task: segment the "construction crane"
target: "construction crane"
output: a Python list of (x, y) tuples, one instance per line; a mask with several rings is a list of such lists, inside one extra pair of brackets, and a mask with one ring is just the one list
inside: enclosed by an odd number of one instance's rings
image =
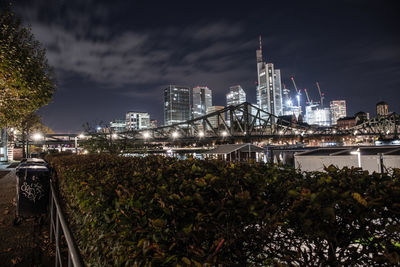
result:
[(320, 98), (321, 107), (323, 107), (324, 94), (320, 92), (322, 91), (321, 90), (318, 82), (317, 80), (316, 85), (317, 87), (319, 92)]
[(312, 103), (312, 101), (311, 101), (308, 93), (306, 88), (304, 88), (304, 91), (306, 95), (308, 102), (306, 103)]
[(297, 94), (300, 94), (300, 92), (297, 87), (293, 76), (291, 76), (291, 78), (289, 79), (291, 79), (295, 89), (296, 89)]

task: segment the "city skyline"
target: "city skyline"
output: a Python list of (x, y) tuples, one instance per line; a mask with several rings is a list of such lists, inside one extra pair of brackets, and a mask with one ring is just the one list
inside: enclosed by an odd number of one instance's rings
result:
[[(383, 100), (389, 103), (390, 110), (400, 113), (399, 106), (392, 99), (399, 98), (400, 67), (399, 37), (396, 30), (397, 20), (395, 2), (378, 3), (371, 1), (341, 1), (329, 4), (312, 1), (298, 3), (289, 0), (282, 3), (257, 4), (244, 6), (233, 4), (229, 6), (217, 3), (211, 11), (205, 3), (194, 7), (181, 4), (168, 4), (168, 16), (159, 5), (154, 11), (148, 4), (109, 3), (101, 1), (47, 3), (43, 1), (22, 1), (15, 4), (16, 11), (26, 24), (31, 24), (36, 38), (47, 48), (49, 61), (55, 68), (59, 84), (53, 103), (40, 110), (44, 123), (57, 132), (76, 132), (82, 129), (81, 125), (86, 122), (102, 121), (106, 122), (123, 117), (126, 111), (134, 109), (150, 113), (151, 117), (161, 122), (163, 117), (162, 90), (169, 84), (178, 84), (192, 88), (198, 85), (207, 86), (213, 90), (213, 105), (222, 105), (230, 85), (241, 84), (251, 103), (256, 103), (256, 86), (257, 74), (255, 52), (258, 47), (258, 35), (263, 36), (263, 52), (267, 63), (272, 62), (281, 69), (282, 82), (293, 91), (289, 77), (294, 76), (299, 88), (308, 88), (312, 98), (316, 99), (318, 94), (314, 85), (317, 80), (325, 94), (327, 104), (330, 100), (343, 99), (347, 101), (347, 113), (351, 115), (361, 110), (375, 115), (375, 104)], [(171, 14), (179, 14), (184, 10), (197, 19), (183, 24), (178, 18), (172, 18)], [(267, 16), (266, 12), (268, 4), (271, 15)]]

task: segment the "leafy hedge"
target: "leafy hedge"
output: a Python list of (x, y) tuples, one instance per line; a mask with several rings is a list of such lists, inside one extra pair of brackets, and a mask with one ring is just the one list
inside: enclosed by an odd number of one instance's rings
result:
[(85, 261), (88, 265), (101, 266), (109, 265), (120, 266), (202, 266), (206, 265), (233, 266), (297, 265), (392, 265), (400, 263), (400, 202), (400, 172), (394, 171), (392, 175), (369, 174), (358, 169), (337, 169), (331, 166), (325, 172), (299, 173), (293, 169), (264, 164), (251, 164), (243, 163), (227, 164), (221, 161), (181, 160), (163, 157), (129, 158), (101, 155), (48, 157), (50, 164), (57, 173), (60, 191), (64, 199), (69, 217)]

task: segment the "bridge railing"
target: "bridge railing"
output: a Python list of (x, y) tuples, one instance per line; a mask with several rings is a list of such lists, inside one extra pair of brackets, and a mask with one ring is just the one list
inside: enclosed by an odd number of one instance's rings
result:
[[(50, 183), (50, 242), (52, 243), (55, 238), (55, 266), (58, 267), (58, 266), (79, 267), (84, 266), (81, 256), (74, 240), (63, 213), (52, 181)], [(67, 246), (67, 261), (65, 258), (63, 251), (61, 251), (65, 249), (61, 244), (61, 239), (63, 235)]]

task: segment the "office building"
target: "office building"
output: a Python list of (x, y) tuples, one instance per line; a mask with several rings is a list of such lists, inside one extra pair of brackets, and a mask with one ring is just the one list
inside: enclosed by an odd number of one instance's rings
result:
[[(246, 94), (243, 89), (240, 85), (235, 85), (237, 86), (232, 86), (229, 88), (229, 92), (226, 96), (227, 107), (230, 106), (235, 106), (240, 104), (246, 102)], [(227, 112), (227, 116), (228, 116), (226, 119), (228, 125), (230, 125), (230, 116), (231, 118), (230, 112)], [(243, 112), (237, 111), (235, 113), (238, 118), (242, 118), (241, 117), (243, 114)]]
[(191, 119), (190, 94), (190, 89), (186, 87), (182, 87), (173, 85), (171, 85), (164, 89), (164, 125), (171, 125), (177, 123), (184, 122)]
[(330, 108), (321, 108), (319, 105), (315, 104), (310, 104), (306, 106), (306, 108), (305, 121), (310, 125), (327, 126), (331, 126), (331, 121), (332, 123), (331, 116), (331, 112)]
[[(257, 75), (258, 79), (257, 94), (257, 104), (260, 108), (262, 110), (277, 116), (283, 115), (282, 104), (282, 91), (281, 74), (279, 69), (275, 69), (273, 63), (267, 63), (263, 61), (262, 54), (262, 49), (261, 36), (260, 39), (260, 48), (256, 51), (257, 63)], [(266, 118), (269, 117), (265, 114), (261, 115)]]
[(114, 120), (110, 122), (110, 128), (111, 132), (116, 133), (120, 133), (126, 131), (126, 120)]
[(346, 101), (344, 100), (335, 100), (330, 102), (330, 106), (332, 119), (332, 124), (335, 125), (337, 124), (337, 120), (341, 118), (343, 118), (347, 116), (346, 107)]
[(382, 101), (376, 104), (376, 112), (378, 117), (383, 117), (388, 115), (389, 114), (388, 105), (386, 102)]
[(232, 86), (229, 88), (229, 92), (226, 96), (227, 107), (228, 106), (233, 106), (238, 105), (242, 103), (246, 102), (246, 94), (243, 89), (240, 85), (235, 85), (237, 86)]
[(148, 113), (144, 112), (131, 111), (126, 113), (126, 130), (130, 131), (133, 130), (140, 130), (150, 128), (150, 116)]
[[(211, 125), (214, 129), (218, 129), (220, 125), (223, 125), (225, 120), (226, 119), (222, 116), (215, 115), (208, 118), (209, 121)], [(224, 106), (209, 106), (207, 110), (207, 114), (209, 114), (215, 112), (216, 112), (225, 108)]]
[(195, 118), (203, 116), (207, 114), (207, 108), (211, 107), (212, 105), (212, 94), (211, 90), (207, 87), (202, 87), (198, 86), (193, 88), (192, 93), (193, 118)]

